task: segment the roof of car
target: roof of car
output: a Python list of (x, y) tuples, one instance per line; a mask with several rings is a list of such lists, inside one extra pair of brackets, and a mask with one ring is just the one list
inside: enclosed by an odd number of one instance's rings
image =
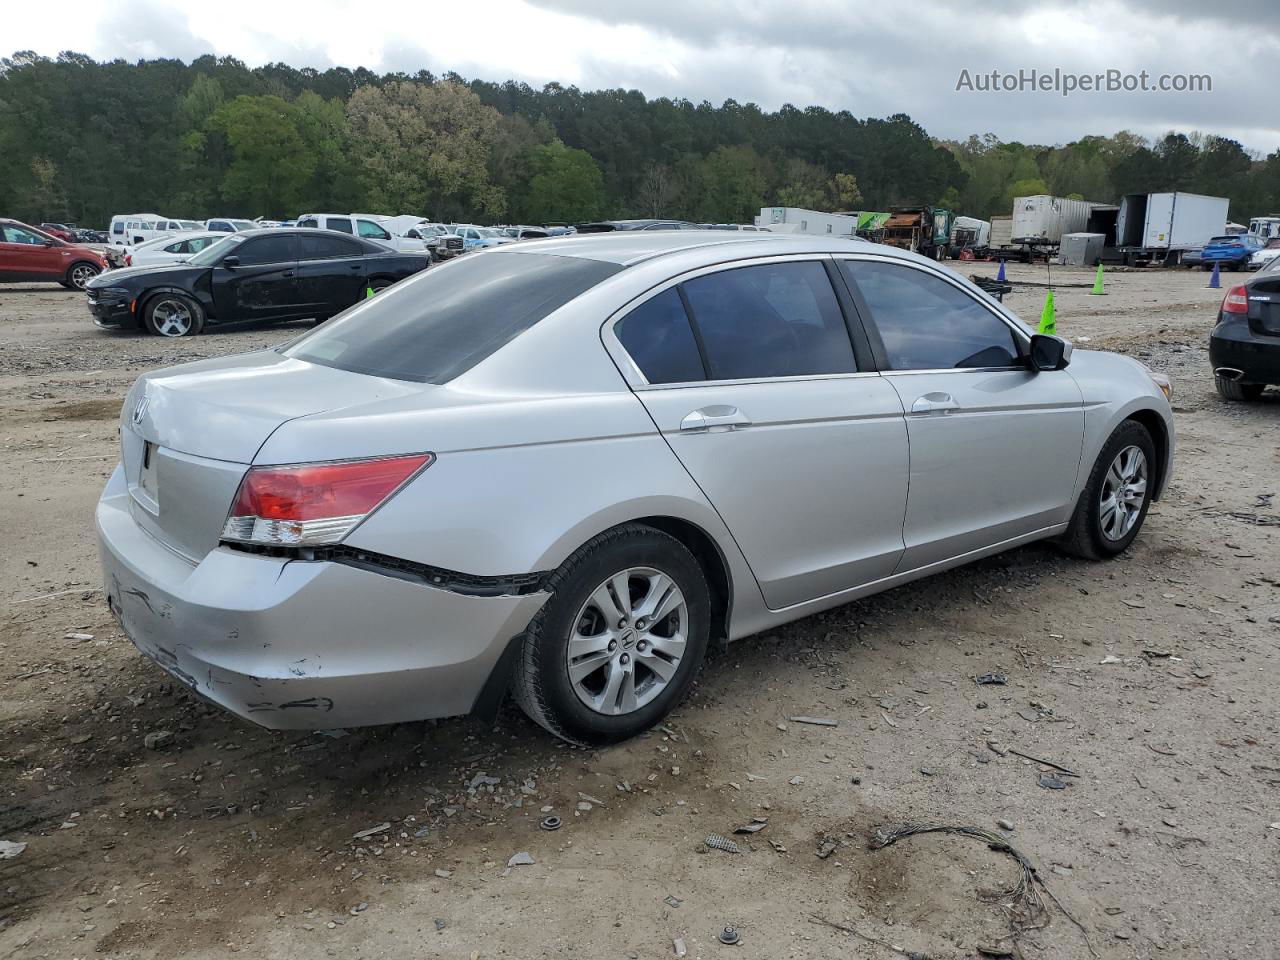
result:
[(911, 256), (896, 248), (870, 244), (864, 240), (813, 235), (715, 231), (670, 230), (666, 231), (633, 231), (585, 234), (548, 238), (530, 246), (514, 244), (495, 249), (504, 254), (529, 254), (571, 256), (629, 265), (667, 255), (700, 248), (722, 248), (732, 245), (752, 245), (752, 255), (768, 256), (795, 253), (831, 253), (873, 247), (875, 251), (893, 255)]

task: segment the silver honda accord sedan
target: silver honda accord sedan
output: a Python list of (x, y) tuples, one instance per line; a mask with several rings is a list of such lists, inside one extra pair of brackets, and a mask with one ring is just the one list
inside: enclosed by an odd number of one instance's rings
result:
[(1053, 538), (1074, 554), (1101, 560), (1127, 549), (1170, 477), (1174, 442), (1167, 381), (1135, 360), (1032, 334), (1010, 311), (943, 266), (903, 251), (852, 239), (704, 232), (582, 236), (511, 245), (471, 255), (406, 280), (280, 348), (147, 373), (132, 387), (121, 413), (122, 456), (95, 512), (109, 604), (137, 648), (203, 696), (267, 728), (331, 728), (495, 711), (507, 691), (548, 731), (580, 744), (616, 742), (652, 726), (686, 696), (711, 640), (736, 639), (1031, 541)]

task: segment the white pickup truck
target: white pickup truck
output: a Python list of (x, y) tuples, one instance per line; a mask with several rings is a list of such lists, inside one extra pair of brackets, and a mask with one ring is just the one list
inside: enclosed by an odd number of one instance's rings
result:
[(296, 222), (297, 227), (334, 230), (381, 242), (400, 252), (421, 254), (428, 248), (422, 239), (415, 239), (400, 235), (387, 229), (381, 224), (386, 218), (368, 214), (346, 214), (311, 213), (301, 215)]

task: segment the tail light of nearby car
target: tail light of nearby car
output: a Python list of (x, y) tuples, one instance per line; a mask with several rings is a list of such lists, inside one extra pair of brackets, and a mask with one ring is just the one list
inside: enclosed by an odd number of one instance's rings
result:
[(408, 481), (435, 461), (434, 454), (425, 454), (333, 463), (251, 467), (244, 477), (222, 533), (223, 541), (266, 546), (319, 546), (337, 543)]
[(1238, 314), (1248, 314), (1248, 289), (1243, 285), (1238, 285), (1229, 289), (1223, 301), (1221, 309), (1223, 313)]

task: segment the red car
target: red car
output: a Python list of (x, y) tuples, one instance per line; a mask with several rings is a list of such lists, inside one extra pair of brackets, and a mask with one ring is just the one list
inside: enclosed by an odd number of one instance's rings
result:
[(57, 238), (70, 243), (76, 242), (76, 238), (71, 228), (66, 225), (58, 223), (42, 223), (38, 225), (40, 230)]
[(0, 282), (56, 281), (69, 289), (83, 290), (87, 282), (107, 268), (107, 260), (91, 249), (59, 239), (39, 229), (14, 220), (0, 218)]

